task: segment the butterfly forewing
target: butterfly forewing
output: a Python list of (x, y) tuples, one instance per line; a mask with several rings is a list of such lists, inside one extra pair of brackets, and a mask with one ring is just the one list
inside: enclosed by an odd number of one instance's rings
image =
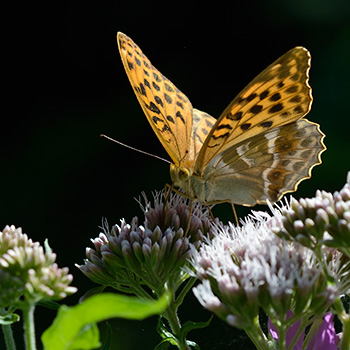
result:
[(311, 89), (308, 83), (311, 56), (304, 47), (296, 47), (282, 56), (256, 77), (230, 104), (221, 115), (204, 144), (196, 162), (196, 171), (200, 174), (214, 156), (236, 144), (273, 128), (298, 120), (308, 113), (311, 107), (312, 100)]
[(124, 34), (119, 32), (117, 37), (119, 49), (123, 64), (131, 84), (142, 108), (148, 120), (157, 136), (175, 164), (179, 166), (180, 162), (187, 159), (190, 153), (190, 147), (192, 124), (192, 105), (186, 96), (180, 91), (176, 87), (172, 82), (165, 77), (155, 68), (137, 45), (128, 37)]

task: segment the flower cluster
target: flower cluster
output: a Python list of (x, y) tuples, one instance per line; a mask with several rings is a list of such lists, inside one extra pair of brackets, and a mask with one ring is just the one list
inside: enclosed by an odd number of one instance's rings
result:
[(56, 300), (64, 298), (68, 295), (76, 292), (76, 288), (69, 286), (72, 280), (72, 275), (68, 274), (68, 268), (59, 269), (55, 262), (56, 256), (46, 243), (45, 252), (38, 242), (34, 242), (25, 234), (23, 234), (21, 229), (14, 226), (6, 226), (0, 234), (0, 308), (17, 308), (28, 302), (35, 303), (43, 299), (47, 299)]
[(271, 226), (281, 221), (281, 214), (271, 217), (266, 214), (256, 213), (255, 217), (248, 218), (242, 227), (218, 227), (214, 239), (201, 247), (200, 252), (194, 252), (191, 262), (196, 272), (196, 276), (203, 282), (194, 289), (195, 295), (203, 305), (234, 326), (242, 328), (248, 328), (253, 327), (261, 307), (271, 318), (279, 323), (284, 322), (287, 312), (293, 309), (295, 316), (308, 317), (316, 313), (322, 313), (331, 305), (337, 294), (335, 288), (329, 285), (319, 266), (318, 262), (313, 252), (297, 243), (286, 242), (271, 233)]
[[(194, 249), (190, 260), (193, 270), (192, 274), (202, 282), (192, 290), (202, 305), (233, 326), (244, 329), (259, 349), (271, 348), (271, 342), (278, 342), (279, 349), (289, 348), (298, 349), (304, 348), (317, 349), (311, 344), (319, 344), (320, 338), (332, 331), (332, 336), (327, 341), (331, 349), (336, 349), (332, 315), (326, 314), (331, 310), (342, 317), (342, 322), (349, 322), (343, 309), (340, 298), (350, 290), (350, 262), (349, 258), (350, 234), (350, 173), (347, 183), (342, 190), (333, 194), (318, 191), (315, 198), (296, 200), (291, 198), (290, 204), (281, 204), (275, 207), (270, 206), (273, 215), (261, 212), (254, 212), (243, 222), (241, 227), (217, 225), (214, 231), (214, 239), (206, 239), (200, 250)], [(270, 336), (264, 332), (259, 314), (262, 309), (268, 315)], [(304, 333), (309, 329), (308, 336)]]
[(191, 211), (187, 199), (177, 194), (170, 194), (166, 202), (163, 193), (156, 193), (154, 197), (154, 206), (144, 197), (145, 205), (141, 206), (145, 215), (144, 223), (140, 226), (138, 217), (133, 218), (129, 225), (123, 219), (120, 226), (114, 225), (110, 231), (105, 223), (104, 230), (98, 237), (92, 240), (95, 249), (87, 248), (85, 264), (78, 266), (81, 271), (93, 281), (104, 286), (110, 286), (120, 291), (131, 293), (141, 296), (145, 296), (145, 289), (140, 286), (146, 286), (158, 295), (162, 294), (166, 288), (176, 291), (179, 286), (188, 276), (181, 268), (186, 265), (191, 253), (190, 243), (198, 247), (201, 242), (210, 229), (210, 217), (207, 209), (198, 203), (194, 204)]
[(340, 191), (333, 194), (323, 191), (317, 191), (315, 198), (307, 198), (298, 200), (292, 199), (290, 207), (284, 208), (282, 212), (283, 216), (282, 222), (283, 226), (282, 230), (275, 229), (275, 232), (286, 239), (292, 239), (314, 250), (318, 246), (323, 244), (333, 248), (341, 249), (350, 259), (350, 172), (349, 172), (346, 185)]

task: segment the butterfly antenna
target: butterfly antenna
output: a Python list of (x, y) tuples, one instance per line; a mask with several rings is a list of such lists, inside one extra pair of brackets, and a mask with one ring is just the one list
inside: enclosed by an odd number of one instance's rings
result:
[(140, 150), (131, 146), (125, 144), (121, 142), (111, 138), (103, 134), (102, 134), (99, 136), (107, 139), (120, 145), (130, 149), (138, 152), (152, 157), (163, 161), (170, 164), (170, 161), (167, 160), (156, 155)]

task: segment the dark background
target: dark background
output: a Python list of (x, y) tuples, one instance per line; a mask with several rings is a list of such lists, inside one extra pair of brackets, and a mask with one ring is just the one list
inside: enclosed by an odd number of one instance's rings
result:
[[(314, 168), (312, 178), (302, 183), (294, 196), (313, 196), (317, 188), (332, 192), (343, 187), (350, 165), (350, 109), (350, 6), (347, 0), (317, 0), (257, 1), (240, 2), (137, 2), (55, 2), (18, 4), (3, 13), (7, 20), (2, 45), (4, 85), (5, 95), (2, 116), (0, 159), (2, 164), (1, 177), (0, 229), (9, 224), (20, 226), (33, 240), (42, 242), (47, 237), (61, 267), (68, 266), (79, 289), (78, 294), (65, 300), (66, 304), (74, 304), (87, 289), (93, 286), (73, 265), (83, 262), (85, 247), (91, 246), (90, 239), (98, 235), (102, 217), (106, 217), (111, 225), (124, 218), (129, 222), (134, 215), (143, 216), (135, 199), (143, 190), (148, 194), (169, 182), (168, 164), (124, 148), (99, 137), (102, 132), (134, 147), (169, 159), (150, 127), (135, 97), (123, 68), (117, 49), (116, 35), (119, 30), (131, 37), (142, 49), (155, 66), (190, 98), (194, 106), (217, 117), (240, 90), (269, 64), (294, 46), (301, 45), (312, 51), (311, 83), (315, 103), (307, 119), (319, 123), (326, 136), (325, 143), (328, 149), (322, 156), (323, 164)], [(140, 322), (118, 321), (112, 326), (123, 342), (121, 349), (137, 349), (136, 340), (142, 339), (142, 349), (152, 349), (159, 340), (154, 329), (156, 319)], [(215, 318), (212, 327), (202, 331), (193, 331), (188, 338), (198, 341), (202, 349), (250, 348), (236, 343), (242, 335)], [(183, 320), (204, 321), (210, 316), (190, 295), (183, 308)], [(38, 307), (37, 329), (39, 334), (50, 324), (55, 314)], [(225, 220), (232, 219), (230, 209), (223, 205), (214, 212)], [(240, 217), (250, 211), (246, 208), (237, 208)], [(17, 327), (16, 337), (21, 337), (21, 329)]]

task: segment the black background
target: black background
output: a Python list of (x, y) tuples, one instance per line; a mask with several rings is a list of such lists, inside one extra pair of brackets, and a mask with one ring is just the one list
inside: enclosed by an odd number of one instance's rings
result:
[[(155, 66), (190, 98), (193, 106), (217, 117), (238, 92), (265, 67), (294, 46), (301, 45), (312, 51), (311, 83), (315, 103), (307, 119), (319, 123), (326, 136), (325, 143), (328, 149), (322, 156), (323, 164), (314, 168), (312, 178), (302, 183), (294, 196), (313, 196), (317, 188), (333, 191), (342, 188), (350, 167), (350, 115), (349, 106), (350, 86), (350, 13), (348, 0), (255, 1), (240, 2), (118, 2), (57, 2), (14, 4), (4, 13), (6, 29), (3, 33), (3, 87), (5, 91), (0, 142), (1, 178), (0, 227), (11, 224), (21, 227), (35, 241), (42, 242), (47, 237), (61, 267), (68, 266), (79, 289), (78, 294), (65, 300), (66, 304), (74, 304), (87, 289), (94, 286), (74, 267), (74, 263), (82, 263), (90, 239), (98, 235), (102, 217), (106, 217), (110, 224), (119, 223), (120, 217), (130, 221), (133, 216), (142, 214), (134, 198), (144, 191), (151, 197), (151, 190), (160, 189), (169, 181), (168, 164), (124, 148), (99, 137), (102, 132), (134, 147), (169, 159), (147, 122), (130, 86), (117, 50), (116, 34), (119, 30), (131, 37), (142, 49)], [(248, 344), (239, 341), (240, 334), (214, 317), (213, 326), (203, 331), (193, 331), (188, 338), (198, 341), (202, 349), (249, 348)], [(135, 349), (139, 338), (144, 349), (152, 349), (159, 339), (154, 329), (156, 319), (141, 322), (117, 321), (113, 326), (123, 343), (117, 349)], [(208, 315), (190, 295), (182, 310), (182, 320), (207, 321)], [(39, 334), (50, 324), (55, 314), (38, 307), (37, 329)], [(230, 209), (223, 204), (214, 212), (224, 220), (232, 219)], [(239, 216), (248, 214), (249, 208), (237, 208)], [(21, 337), (21, 329), (17, 326), (16, 337)]]

